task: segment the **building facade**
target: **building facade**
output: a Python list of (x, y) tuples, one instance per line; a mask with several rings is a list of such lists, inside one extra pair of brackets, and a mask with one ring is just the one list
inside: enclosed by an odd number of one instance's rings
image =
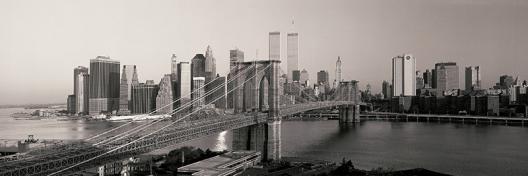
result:
[(76, 101), (76, 96), (74, 95), (68, 95), (67, 100), (67, 112), (70, 114), (75, 114), (76, 112), (76, 103), (75, 105)]
[(432, 73), (429, 69), (425, 69), (427, 70), (423, 73), (424, 87), (425, 88), (432, 88), (433, 86), (432, 81), (433, 83)]
[(300, 81), (301, 85), (305, 86), (306, 87), (310, 86), (309, 85), (309, 74), (307, 70), (305, 69), (303, 69), (300, 73)]
[(197, 109), (203, 107), (205, 104), (205, 96), (204, 98), (205, 92), (205, 87), (204, 89), (205, 81), (205, 77), (193, 77), (192, 101), (193, 101), (192, 105), (193, 109)]
[(455, 89), (459, 89), (459, 69), (455, 62), (448, 62), (444, 63), (439, 63), (435, 64), (436, 79), (436, 83), (437, 95), (443, 95), (443, 92)]
[(298, 70), (293, 70), (292, 73), (292, 81), (295, 82), (300, 82), (300, 71)]
[(79, 66), (74, 69), (74, 92), (75, 100), (74, 104), (75, 114), (87, 114), (89, 109), (89, 72), (88, 68), (81, 66)]
[(235, 50), (230, 50), (230, 70), (232, 70), (235, 66), (236, 68), (236, 63), (239, 62), (244, 62), (244, 52), (238, 49), (233, 49)]
[(339, 56), (338, 57), (338, 58), (336, 62), (335, 77), (334, 83), (334, 87), (338, 87), (340, 82), (342, 81), (342, 76), (341, 78), (342, 74), (341, 68), (342, 66), (342, 62)]
[(131, 90), (133, 85), (135, 85), (139, 84), (136, 65), (123, 65), (122, 73), (121, 77), (120, 90), (119, 111), (120, 114), (130, 114), (131, 112)]
[(324, 70), (322, 70), (318, 72), (317, 75), (317, 84), (324, 84), (328, 85), (329, 81), (329, 76), (328, 71)]
[(468, 91), (479, 90), (481, 87), (481, 76), (480, 67), (478, 66), (470, 66), (465, 68), (465, 90)]
[(89, 102), (89, 114), (110, 113), (117, 111), (119, 107), (120, 81), (120, 62), (116, 60), (111, 59), (106, 56), (99, 56), (94, 59), (90, 60)]
[(156, 99), (159, 88), (158, 85), (154, 84), (154, 80), (147, 80), (147, 82), (145, 83), (141, 83), (137, 85), (133, 85), (132, 88), (131, 95), (132, 93), (132, 110), (131, 110), (133, 114), (144, 114), (153, 112), (156, 108)]
[(178, 80), (178, 73), (177, 64), (178, 64), (177, 60), (177, 56), (174, 54), (172, 54), (171, 59), (171, 81), (173, 82), (177, 82)]
[(156, 99), (156, 109), (158, 114), (167, 114), (172, 113), (173, 109), (173, 90), (171, 78), (171, 74), (167, 74), (162, 78), (159, 84), (159, 88), (158, 93)]
[(178, 101), (176, 101), (176, 107), (180, 107), (190, 102), (191, 98), (191, 67), (189, 63), (190, 62), (182, 62), (178, 63), (178, 77), (179, 83), (178, 81), (176, 95)]
[(423, 73), (422, 75), (421, 71), (416, 71), (416, 89), (421, 89), (425, 88), (425, 82), (423, 77)]
[(404, 55), (394, 57), (392, 60), (392, 84), (393, 88), (392, 92), (392, 96), (416, 96), (416, 59), (412, 55), (408, 54), (402, 54)]
[(205, 63), (206, 59), (204, 55), (202, 54), (196, 54), (195, 57), (192, 58), (191, 63), (191, 69), (192, 77), (204, 77), (206, 76), (205, 69)]
[(211, 48), (212, 47), (208, 46), (207, 47), (205, 55), (205, 72), (206, 82), (208, 82), (215, 78), (216, 78), (216, 61)]
[(392, 98), (392, 87), (390, 83), (386, 81), (383, 81), (382, 86), (382, 91), (383, 97), (384, 99), (388, 99)]
[(293, 72), (297, 70), (298, 72), (298, 62), (299, 48), (299, 44), (298, 33), (288, 33), (287, 36), (287, 69), (288, 73), (287, 74), (288, 78), (288, 82), (292, 82), (293, 80)]
[(280, 60), (280, 54), (281, 50), (280, 43), (280, 32), (270, 32), (269, 35), (269, 59), (272, 60)]

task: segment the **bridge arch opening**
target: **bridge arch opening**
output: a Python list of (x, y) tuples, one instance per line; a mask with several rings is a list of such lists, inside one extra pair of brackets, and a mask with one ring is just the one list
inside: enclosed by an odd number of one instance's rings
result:
[(269, 79), (266, 77), (268, 76), (263, 76), (261, 80), (260, 79), (259, 90), (259, 106), (258, 104), (259, 111), (268, 111), (269, 109), (269, 97), (268, 99), (269, 91), (269, 85), (270, 87)]

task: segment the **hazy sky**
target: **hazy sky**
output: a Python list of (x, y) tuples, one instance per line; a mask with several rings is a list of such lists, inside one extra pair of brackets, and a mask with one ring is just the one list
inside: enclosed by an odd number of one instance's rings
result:
[(377, 93), (380, 89), (382, 80), (389, 80), (391, 76), (391, 58), (402, 53), (411, 53), (417, 58), (417, 70), (432, 68), (434, 63), (442, 61), (456, 61), (460, 68), (460, 84), (463, 89), (463, 66), (474, 65), (481, 66), (484, 87), (493, 85), (501, 74), (511, 74), (528, 80), (528, 1), (522, 0), (315, 0), (214, 0), (207, 1), (195, 0), (184, 1), (169, 0), (84, 0), (1, 0), (0, 8), (0, 104), (66, 102), (67, 95), (73, 93), (73, 68), (79, 65), (89, 66), (89, 60), (99, 55), (107, 55), (126, 64), (138, 65), (139, 80), (143, 82), (148, 79), (159, 81), (164, 73), (170, 73), (170, 57), (173, 52), (183, 61), (188, 61), (197, 53), (204, 53), (207, 45), (211, 45), (217, 61), (217, 70), (224, 75), (228, 68), (229, 50), (237, 47), (245, 52), (246, 60), (254, 60), (258, 49), (258, 59), (268, 59), (268, 32), (273, 31), (282, 31), (282, 61), (286, 59), (286, 32), (299, 32), (299, 68), (305, 68), (309, 71), (311, 80), (315, 80), (316, 72), (323, 69), (328, 70), (333, 80), (336, 57), (341, 56), (343, 60), (343, 78), (359, 80), (362, 88), (369, 82)]

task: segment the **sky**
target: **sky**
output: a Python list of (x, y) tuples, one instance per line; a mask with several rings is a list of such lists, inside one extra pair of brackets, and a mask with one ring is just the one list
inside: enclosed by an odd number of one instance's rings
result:
[(382, 80), (391, 80), (391, 58), (404, 53), (414, 54), (418, 70), (432, 69), (436, 62), (456, 61), (460, 68), (460, 87), (464, 88), (464, 67), (474, 65), (481, 66), (483, 87), (490, 87), (498, 81), (500, 75), (507, 74), (528, 80), (528, 1), (522, 0), (218, 0), (70, 0), (1, 0), (0, 8), (0, 104), (50, 103), (65, 102), (68, 95), (73, 93), (73, 69), (77, 66), (89, 66), (89, 60), (99, 55), (105, 55), (121, 61), (121, 65), (137, 64), (140, 81), (151, 80), (160, 81), (163, 74), (170, 73), (170, 56), (175, 53), (180, 61), (189, 61), (196, 53), (204, 53), (208, 44), (212, 47), (219, 73), (224, 75), (228, 70), (229, 50), (237, 48), (245, 52), (245, 60), (268, 59), (268, 32), (281, 31), (281, 58), (286, 71), (286, 32), (299, 32), (299, 68), (308, 70), (311, 80), (315, 80), (318, 70), (328, 70), (333, 81), (336, 60), (339, 55), (343, 62), (343, 80), (358, 80), (361, 87), (371, 84), (374, 92), (380, 92)]

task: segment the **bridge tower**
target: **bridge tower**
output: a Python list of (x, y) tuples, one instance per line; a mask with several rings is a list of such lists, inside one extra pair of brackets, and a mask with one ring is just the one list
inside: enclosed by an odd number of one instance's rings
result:
[(235, 113), (253, 113), (257, 116), (267, 111), (267, 120), (258, 124), (233, 130), (233, 150), (254, 150), (261, 151), (263, 160), (277, 160), (281, 158), (281, 125), (279, 88), (280, 60), (261, 60), (263, 61), (245, 62), (239, 62), (235, 63), (237, 68), (229, 74), (234, 75), (243, 70), (249, 69), (245, 73), (238, 77), (235, 85), (245, 84), (234, 91), (231, 96), (233, 97), (232, 102)]
[(340, 83), (338, 88), (337, 88), (335, 100), (340, 101), (351, 101), (357, 103), (354, 105), (347, 105), (339, 106), (339, 122), (340, 124), (347, 123), (351, 123), (360, 122), (360, 106), (357, 104), (361, 101), (360, 99), (360, 95), (358, 87), (358, 81), (353, 80), (351, 81), (344, 81)]

